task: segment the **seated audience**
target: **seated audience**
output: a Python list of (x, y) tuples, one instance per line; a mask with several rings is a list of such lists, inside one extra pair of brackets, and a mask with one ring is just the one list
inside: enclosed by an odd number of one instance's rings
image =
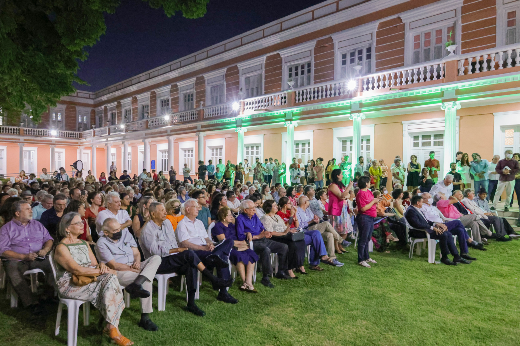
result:
[(299, 231), (297, 227), (291, 227), (291, 224), (286, 224), (282, 218), (277, 214), (278, 210), (278, 204), (273, 200), (268, 200), (263, 203), (264, 216), (260, 218), (260, 220), (264, 226), (267, 232), (270, 232), (272, 236), (272, 240), (280, 242), (288, 246), (288, 274), (290, 278), (297, 278), (294, 274), (293, 270), (299, 269), (299, 272), (305, 273), (305, 270), (303, 266), (305, 258), (306, 247), (304, 239), (296, 241), (292, 241), (292, 233), (296, 233)]
[(64, 213), (64, 211), (67, 205), (67, 199), (66, 195), (62, 194), (57, 194), (53, 200), (53, 207), (43, 212), (41, 216), (40, 221), (47, 230), (53, 239), (58, 239), (58, 233), (57, 235), (58, 226)]
[(90, 229), (87, 222), (85, 218), (85, 214), (86, 210), (85, 203), (77, 200), (72, 200), (67, 207), (64, 212), (64, 214), (66, 214), (70, 212), (75, 212), (79, 214), (83, 222), (84, 226), (84, 231), (85, 232), (80, 235), (79, 239), (85, 240), (90, 243), (94, 243), (92, 238)]
[(336, 252), (342, 253), (338, 246), (342, 239), (332, 226), (328, 221), (320, 221), (318, 217), (312, 213), (309, 207), (309, 198), (304, 195), (299, 198), (299, 205), (296, 214), (299, 226), (305, 230), (318, 230), (321, 234), (326, 244), (328, 255), (330, 260), (323, 263), (339, 267), (343, 266), (344, 264), (338, 261), (336, 257)]
[[(457, 263), (470, 264), (471, 261), (461, 257), (454, 243), (453, 236), (448, 227), (448, 226), (442, 223), (435, 223), (427, 220), (421, 210), (423, 202), (422, 201), (422, 196), (417, 195), (412, 198), (412, 206), (406, 210), (405, 217), (409, 225), (413, 228), (409, 230), (409, 237), (425, 238), (425, 231), (429, 234), (431, 239), (438, 239), (441, 250), (441, 263), (448, 265), (457, 265)], [(450, 253), (454, 258), (452, 262), (448, 257)], [(460, 245), (463, 246), (467, 242), (463, 241)], [(452, 230), (457, 230), (461, 233), (455, 226)]]
[(96, 220), (96, 230), (99, 237), (103, 236), (102, 229), (102, 225), (105, 219), (110, 218), (116, 218), (121, 225), (122, 228), (128, 230), (127, 228), (132, 226), (132, 221), (126, 210), (121, 210), (121, 203), (120, 196), (118, 192), (112, 191), (114, 192), (109, 192), (106, 196), (106, 209), (98, 213)]
[(119, 282), (131, 296), (131, 298), (140, 298), (141, 308), (141, 318), (139, 322), (139, 326), (148, 331), (158, 331), (157, 325), (150, 319), (149, 314), (153, 312), (152, 303), (152, 283), (157, 270), (161, 262), (160, 256), (154, 255), (141, 262), (141, 257), (135, 241), (132, 235), (127, 230), (121, 229), (121, 226), (115, 218), (106, 218), (102, 226), (103, 236), (99, 238), (95, 248), (95, 252), (100, 263), (103, 263), (111, 269), (116, 271), (117, 278)]
[(0, 231), (0, 256), (4, 257), (3, 266), (14, 290), (21, 300), (24, 307), (30, 310), (32, 315), (43, 315), (45, 311), (34, 296), (29, 285), (24, 277), (23, 273), (28, 270), (37, 269), (44, 271), (48, 286), (51, 288), (50, 298), (52, 296), (52, 290), (54, 283), (49, 260), (47, 256), (53, 245), (53, 240), (49, 233), (40, 222), (32, 219), (32, 211), (29, 203), (20, 199), (12, 204), (12, 220), (3, 225)]
[(33, 208), (32, 207), (33, 219), (38, 221), (41, 219), (41, 215), (47, 210), (51, 209), (53, 205), (53, 198), (55, 197), (49, 194), (45, 193), (40, 199), (40, 203)]
[(149, 219), (149, 213), (148, 209), (150, 204), (156, 200), (151, 196), (143, 196), (140, 200), (138, 204), (137, 213), (134, 217), (132, 221), (132, 227), (133, 235), (137, 238), (139, 238), (142, 229), (144, 225)]
[(184, 247), (178, 248), (176, 237), (170, 222), (166, 220), (166, 210), (163, 204), (158, 202), (152, 202), (149, 207), (150, 219), (143, 227), (139, 241), (146, 259), (156, 254), (161, 256), (162, 260), (156, 274), (161, 274), (176, 273), (179, 275), (185, 275), (187, 287), (188, 299), (186, 310), (198, 316), (204, 316), (205, 312), (198, 307), (195, 303), (195, 295), (198, 283), (197, 270), (199, 271), (211, 281), (214, 290), (219, 290), (232, 285), (232, 279), (225, 280), (214, 276), (210, 270), (206, 268), (194, 251)]
[[(197, 217), (199, 210), (199, 205), (194, 197), (184, 203), (185, 213), (185, 217), (179, 222), (175, 232), (180, 246), (193, 250), (206, 267), (211, 271), (215, 266), (217, 269), (217, 277), (227, 280), (231, 277), (229, 269), (229, 255), (234, 243), (232, 239), (227, 239), (217, 247), (215, 247), (208, 234), (202, 222)], [(218, 300), (228, 303), (235, 304), (238, 302), (235, 298), (231, 296), (225, 288), (221, 288), (217, 297)]]
[(177, 199), (173, 199), (169, 201), (165, 204), (165, 208), (167, 213), (166, 217), (170, 222), (174, 231), (176, 230), (178, 224), (184, 217), (185, 216), (181, 214), (181, 202)]
[[(86, 300), (99, 310), (106, 323), (103, 333), (109, 336), (115, 344), (127, 346), (134, 344), (121, 334), (118, 329), (121, 314), (125, 306), (121, 287), (117, 279), (117, 272), (102, 263), (98, 263), (90, 247), (85, 241), (77, 238), (84, 232), (83, 223), (79, 214), (72, 212), (63, 216), (59, 225), (59, 235), (63, 238), (55, 250), (55, 255), (53, 259), (57, 265), (57, 273), (56, 278), (60, 296), (65, 298)], [(76, 280), (82, 279), (87, 280), (92, 277), (96, 279), (85, 285), (74, 284)]]
[(237, 218), (235, 223), (236, 227), (238, 240), (245, 240), (249, 242), (253, 241), (253, 250), (259, 255), (262, 266), (262, 272), (263, 276), (261, 282), (265, 287), (274, 288), (269, 278), (272, 274), (272, 267), (270, 261), (270, 257), (271, 253), (277, 253), (279, 262), (278, 271), (274, 277), (281, 279), (288, 279), (286, 272), (288, 263), (287, 262), (288, 245), (271, 240), (272, 233), (267, 231), (256, 214), (256, 207), (253, 201), (246, 199), (241, 202), (240, 209), (241, 213)]
[(226, 193), (227, 203), (227, 208), (228, 206), (231, 210), (233, 214), (238, 215), (239, 213), (240, 201), (237, 197), (234, 191), (229, 191)]
[[(478, 198), (476, 198), (473, 200), (481, 209), (487, 213), (492, 213), (487, 198), (487, 194), (486, 190), (481, 189), (478, 194)], [(506, 232), (509, 236), (511, 238), (516, 238), (520, 237), (520, 235), (515, 232), (513, 228), (511, 226), (506, 218), (501, 218)]]
[(257, 293), (257, 290), (254, 288), (252, 280), (255, 268), (255, 264), (259, 259), (257, 254), (249, 248), (249, 245), (246, 240), (238, 240), (236, 229), (234, 223), (235, 220), (230, 208), (224, 207), (219, 210), (217, 215), (218, 221), (212, 229), (211, 232), (214, 241), (219, 243), (228, 239), (232, 239), (234, 245), (230, 252), (229, 261), (234, 265), (235, 265), (243, 283), (239, 290), (252, 293)]
[(432, 196), (436, 196), (438, 193), (442, 193), (446, 196), (451, 196), (454, 189), (453, 180), (454, 176), (451, 174), (447, 174), (444, 179), (433, 185), (429, 192)]

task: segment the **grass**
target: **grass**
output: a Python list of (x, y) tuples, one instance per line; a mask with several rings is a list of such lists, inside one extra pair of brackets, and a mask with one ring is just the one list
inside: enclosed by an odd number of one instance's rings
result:
[[(133, 300), (130, 308), (124, 310), (119, 330), (138, 345), (422, 345), (520, 345), (520, 310), (519, 306), (520, 266), (519, 261), (520, 240), (506, 243), (490, 243), (487, 252), (470, 251), (478, 260), (470, 265), (447, 266), (428, 264), (425, 252), (409, 261), (406, 254), (396, 252), (389, 254), (374, 253), (372, 257), (379, 262), (369, 270), (355, 265), (356, 255), (353, 251), (338, 258), (347, 264), (341, 268), (325, 267), (322, 273), (313, 272), (297, 280), (285, 281), (274, 279), (275, 289), (268, 289), (259, 284), (255, 285), (260, 293), (256, 295), (239, 292), (237, 282), (229, 292), (241, 301), (235, 306), (218, 302), (207, 281), (203, 283), (198, 304), (208, 314), (201, 319), (183, 311), (185, 295), (178, 291), (178, 282), (174, 281), (167, 298), (166, 312), (155, 311), (151, 316), (161, 329), (157, 333), (146, 332), (136, 326), (140, 315), (138, 300)], [(36, 318), (21, 309), (11, 309), (2, 290), (0, 304), (0, 345), (66, 345), (66, 311), (62, 317), (60, 336), (54, 337), (56, 307), (48, 306), (52, 313), (46, 318)], [(109, 345), (109, 340), (103, 337), (97, 328), (98, 312), (94, 310), (91, 315), (90, 326), (83, 326), (81, 314), (79, 321), (78, 345)]]

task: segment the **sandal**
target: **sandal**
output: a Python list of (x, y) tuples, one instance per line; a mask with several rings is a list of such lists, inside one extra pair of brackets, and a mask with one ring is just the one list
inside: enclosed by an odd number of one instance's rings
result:
[(295, 272), (298, 273), (305, 275), (308, 275), (308, 273), (304, 271), (303, 271), (300, 269), (295, 269)]
[(113, 327), (109, 329), (104, 328), (103, 333), (111, 339), (112, 343), (114, 343), (120, 346), (129, 346), (135, 344), (127, 338), (125, 337), (121, 334), (120, 333), (117, 328)]
[(315, 265), (317, 266), (311, 266), (309, 267), (311, 271), (312, 270), (319, 271), (323, 271), (324, 269), (320, 267), (318, 266), (320, 265)]
[(334, 263), (330, 258), (327, 260), (320, 260), (321, 262), (332, 266), (336, 266), (336, 264), (334, 264)]
[(258, 293), (258, 291), (252, 286), (246, 283), (242, 283), (244, 284), (240, 287), (240, 290), (251, 293)]

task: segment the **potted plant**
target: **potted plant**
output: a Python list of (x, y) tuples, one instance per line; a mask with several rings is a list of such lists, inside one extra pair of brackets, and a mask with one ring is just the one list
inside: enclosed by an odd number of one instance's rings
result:
[(447, 56), (451, 56), (455, 55), (455, 51), (458, 46), (459, 45), (454, 44), (454, 43), (451, 38), (452, 38), (453, 32), (454, 31), (450, 31), (449, 35), (449, 39), (446, 43), (445, 45), (447, 50), (449, 51), (449, 55)]

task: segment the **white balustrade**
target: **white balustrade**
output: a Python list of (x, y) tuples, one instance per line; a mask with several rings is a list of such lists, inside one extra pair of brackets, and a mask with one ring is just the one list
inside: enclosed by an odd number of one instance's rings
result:
[(189, 110), (191, 111), (187, 111), (174, 114), (173, 119), (174, 122), (184, 122), (193, 121), (198, 119), (198, 111), (196, 110)]
[(148, 120), (144, 119), (144, 120), (137, 121), (129, 123), (127, 123), (125, 128), (126, 130), (126, 132), (135, 131), (139, 131), (144, 130), (147, 128), (146, 124)]
[(109, 127), (111, 136), (113, 134), (118, 134), (125, 133), (125, 126), (120, 124), (121, 125), (113, 125)]
[(369, 75), (361, 77), (361, 85), (362, 91), (368, 91), (377, 90), (408, 85), (417, 84), (425, 82), (438, 80), (444, 78), (445, 72), (445, 62), (439, 62), (437, 63), (429, 63), (411, 66), (407, 68), (402, 68)]
[(19, 127), (7, 126), (0, 126), (0, 134), (6, 134), (15, 135), (19, 135), (20, 133), (20, 129)]
[(307, 102), (308, 101), (318, 100), (336, 97), (345, 95), (348, 91), (344, 81), (339, 82), (331, 82), (308, 86), (303, 88), (295, 89), (295, 103)]
[(222, 105), (217, 105), (204, 108), (204, 118), (210, 118), (215, 117), (224, 116), (229, 114), (231, 109), (230, 104), (220, 104)]
[(83, 139), (87, 139), (93, 137), (93, 130), (87, 130), (82, 132), (82, 137)]
[(251, 111), (258, 110), (267, 109), (271, 107), (283, 106), (287, 104), (287, 92), (282, 92), (253, 98), (246, 99), (242, 102), (244, 102), (244, 111)]
[(94, 134), (95, 136), (99, 136), (108, 135), (108, 127), (101, 127), (103, 128), (98, 128), (94, 129)]
[(148, 121), (148, 128), (157, 128), (171, 125), (171, 116), (168, 116), (167, 118), (164, 116), (160, 116), (158, 117), (150, 118)]
[[(46, 137), (51, 136), (50, 130), (48, 129), (27, 128), (26, 128), (23, 129), (24, 135), (38, 137)], [(52, 136), (53, 137), (58, 137), (58, 132), (62, 132), (60, 131), (56, 131), (56, 135)]]
[(470, 53), (458, 57), (458, 75), (465, 75), (478, 74), (482, 72), (498, 70), (511, 68), (517, 66), (520, 61), (519, 57), (520, 49), (520, 45), (513, 46), (509, 46), (501, 48), (496, 48), (478, 52), (479, 53)]
[(81, 137), (81, 132), (71, 131), (57, 131), (57, 137), (62, 138), (80, 139)]

